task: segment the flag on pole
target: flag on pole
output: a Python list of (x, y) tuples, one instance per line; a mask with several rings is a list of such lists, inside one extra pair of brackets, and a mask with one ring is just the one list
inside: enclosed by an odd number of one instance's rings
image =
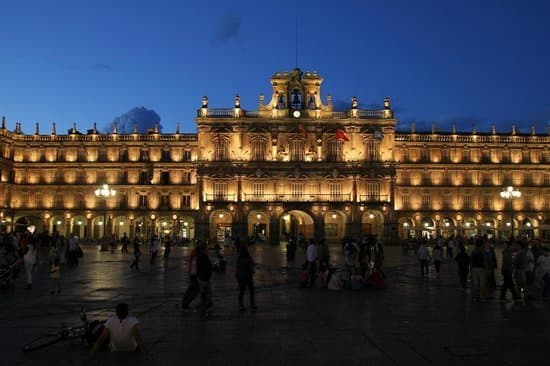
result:
[(349, 141), (349, 138), (347, 137), (342, 129), (337, 129), (336, 132), (336, 139), (340, 141)]

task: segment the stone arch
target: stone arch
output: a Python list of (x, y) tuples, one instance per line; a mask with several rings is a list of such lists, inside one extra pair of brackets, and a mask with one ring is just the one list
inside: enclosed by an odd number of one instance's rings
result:
[(414, 221), (412, 218), (408, 217), (401, 217), (398, 221), (398, 232), (399, 238), (404, 239), (415, 237), (415, 234)]
[(77, 236), (81, 239), (89, 236), (86, 217), (82, 215), (77, 215), (71, 218), (71, 234)]
[(271, 214), (266, 210), (259, 209), (250, 211), (247, 217), (247, 233), (248, 237), (253, 238), (254, 241), (260, 243), (264, 243), (268, 242), (269, 238), (270, 222), (270, 218)]
[(296, 238), (300, 236), (306, 239), (314, 237), (314, 216), (310, 213), (304, 210), (295, 209), (291, 209), (283, 212), (279, 217), (279, 224), (280, 238), (283, 238), (286, 242), (286, 238)]
[(130, 220), (125, 216), (120, 215), (122, 216), (113, 217), (112, 222), (112, 227), (113, 235), (115, 235), (119, 238), (121, 238), (125, 232), (129, 237), (130, 233)]
[(361, 217), (362, 229), (362, 234), (369, 234), (378, 235), (379, 237), (383, 236), (384, 224), (384, 216), (382, 212), (377, 210), (368, 210), (363, 213)]
[(209, 215), (210, 229), (210, 240), (222, 244), (225, 236), (227, 235), (231, 236), (233, 235), (232, 231), (233, 215), (228, 209), (219, 209), (214, 211)]
[(41, 232), (43, 228), (43, 222), (42, 218), (35, 216), (24, 216), (17, 218), (15, 221), (15, 225), (14, 230), (18, 232), (25, 232), (29, 226), (34, 225), (35, 227), (36, 232)]
[(152, 222), (150, 218), (146, 216), (139, 216), (134, 219), (134, 236), (136, 236), (142, 238), (147, 238), (151, 235), (153, 231)]
[(475, 218), (471, 217), (465, 217), (463, 220), (462, 229), (463, 233), (466, 238), (470, 238), (476, 236), (477, 234), (477, 221)]
[(420, 227), (419, 229), (421, 233), (421, 237), (424, 237), (430, 239), (434, 238), (436, 233), (435, 220), (430, 217), (423, 217), (420, 222)]
[(346, 233), (347, 217), (346, 213), (341, 210), (331, 210), (324, 212), (323, 216), (324, 224), (324, 235), (327, 240), (336, 241), (341, 241), (344, 237)]
[(178, 218), (176, 226), (176, 230), (178, 238), (182, 240), (182, 242), (189, 242), (195, 238), (195, 219), (191, 216), (185, 215)]

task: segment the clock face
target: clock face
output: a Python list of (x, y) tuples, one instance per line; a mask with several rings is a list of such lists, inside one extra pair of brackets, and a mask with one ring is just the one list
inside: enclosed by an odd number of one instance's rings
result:
[(293, 110), (293, 117), (298, 118), (301, 116), (301, 112), (299, 110), (295, 110), (294, 112)]

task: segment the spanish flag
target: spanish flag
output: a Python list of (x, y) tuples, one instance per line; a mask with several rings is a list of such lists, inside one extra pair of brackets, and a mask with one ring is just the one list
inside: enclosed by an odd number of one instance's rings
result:
[(349, 141), (349, 138), (347, 137), (342, 129), (337, 129), (336, 132), (336, 139), (339, 141)]

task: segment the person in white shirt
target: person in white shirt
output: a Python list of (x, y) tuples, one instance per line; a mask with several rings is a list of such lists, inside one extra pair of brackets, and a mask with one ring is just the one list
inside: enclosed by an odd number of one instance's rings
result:
[(312, 287), (315, 282), (315, 276), (317, 268), (316, 269), (317, 253), (317, 248), (316, 244), (314, 240), (310, 240), (310, 242), (306, 250), (306, 263), (305, 265), (309, 271), (309, 276), (308, 287)]
[(136, 317), (128, 316), (128, 304), (124, 303), (118, 303), (116, 310), (116, 314), (112, 316), (105, 322), (103, 331), (93, 346), (90, 352), (91, 357), (97, 351), (109, 336), (110, 341), (109, 347), (112, 352), (128, 352), (143, 351), (144, 345), (138, 326), (139, 322)]
[(422, 279), (427, 278), (428, 276), (428, 272), (430, 256), (429, 250), (424, 241), (422, 241), (420, 246), (418, 249), (417, 256), (420, 262), (421, 266), (421, 273)]
[(32, 284), (32, 272), (36, 263), (36, 250), (34, 242), (28, 242), (26, 245), (26, 251), (23, 257), (25, 267), (27, 283), (26, 288), (31, 290)]

